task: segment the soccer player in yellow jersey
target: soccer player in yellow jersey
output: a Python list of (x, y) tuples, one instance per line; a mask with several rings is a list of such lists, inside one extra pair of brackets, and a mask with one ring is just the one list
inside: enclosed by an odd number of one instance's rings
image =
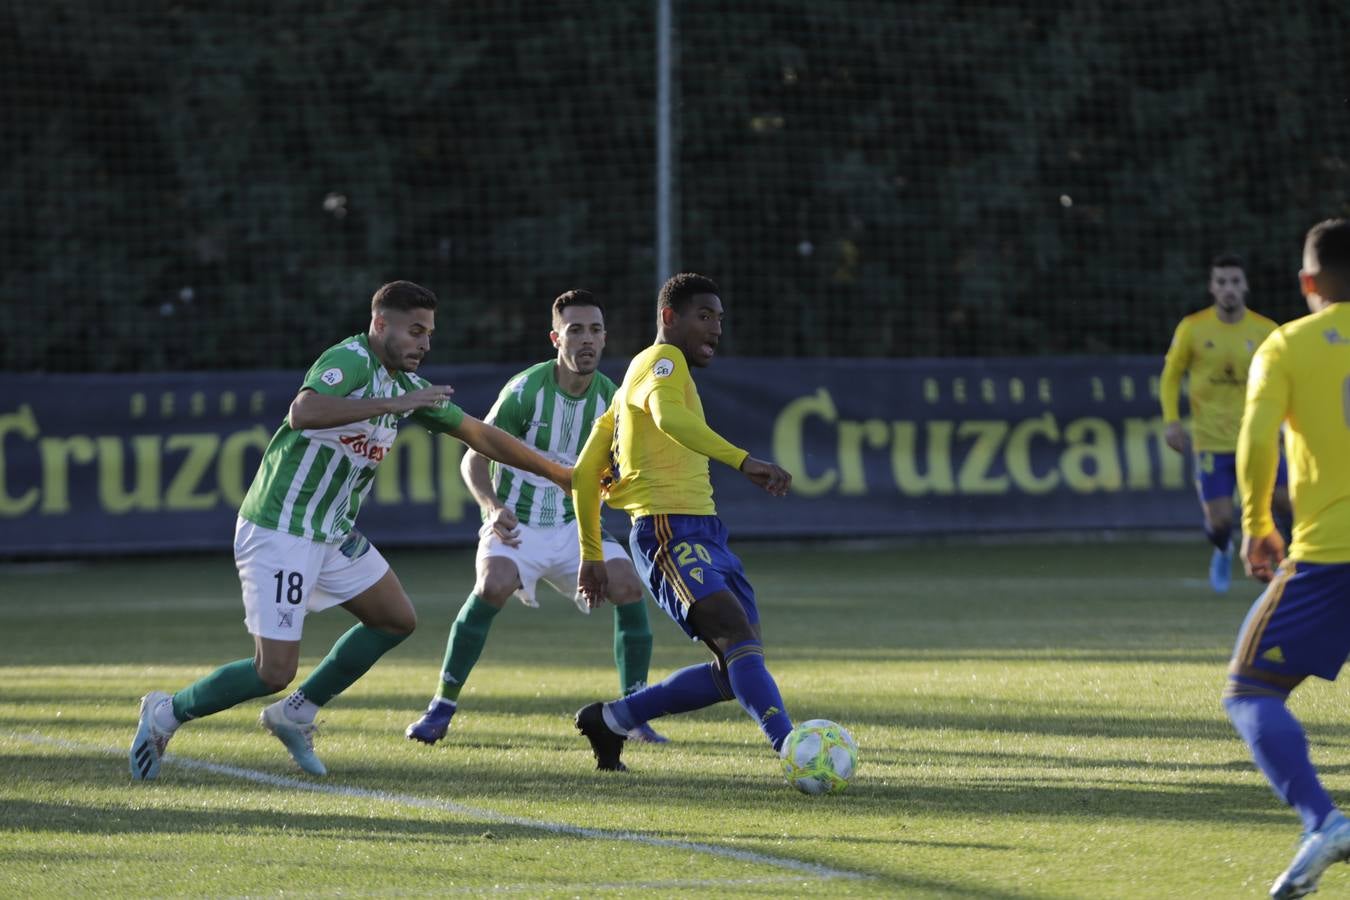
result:
[[(1275, 881), (1270, 894), (1277, 898), (1301, 897), (1314, 890), (1323, 871), (1332, 863), (1350, 858), (1350, 822), (1334, 805), (1313, 769), (1303, 728), (1285, 706), (1289, 693), (1309, 675), (1335, 680), (1350, 651), (1350, 220), (1340, 218), (1317, 224), (1307, 235), (1299, 278), (1311, 314), (1280, 327), (1262, 344), (1252, 364), (1237, 453), (1243, 524), (1242, 557), (1248, 574), (1269, 585), (1247, 614), (1235, 645), (1223, 701), (1229, 717), (1278, 796), (1297, 811), (1304, 823), (1304, 837), (1289, 868)], [(1284, 559), (1285, 543), (1269, 514), (1279, 455), (1276, 440), (1283, 423), (1295, 520), (1288, 558)]]
[[(1178, 325), (1167, 354), (1161, 381), (1161, 400), (1167, 445), (1179, 453), (1194, 452), (1197, 489), (1203, 510), (1206, 535), (1215, 546), (1210, 565), (1210, 583), (1215, 592), (1226, 592), (1231, 582), (1231, 537), (1234, 514), (1232, 498), (1236, 484), (1235, 451), (1249, 364), (1258, 346), (1276, 327), (1275, 322), (1245, 307), (1248, 288), (1241, 258), (1230, 255), (1216, 257), (1211, 264), (1209, 290), (1214, 302), (1210, 307), (1185, 317)], [(1188, 372), (1193, 437), (1188, 435), (1180, 420), (1179, 405), (1181, 381)], [(1277, 515), (1287, 521), (1288, 505), (1282, 466), (1275, 502)]]
[(755, 596), (738, 559), (727, 547), (727, 531), (715, 512), (709, 475), (709, 458), (730, 466), (774, 496), (783, 496), (790, 488), (791, 474), (730, 444), (707, 425), (690, 369), (710, 365), (720, 339), (723, 308), (716, 283), (703, 276), (684, 272), (669, 279), (659, 292), (657, 342), (633, 358), (610, 407), (595, 423), (573, 471), (573, 498), (581, 545), (578, 592), (592, 608), (604, 600), (607, 584), (600, 521), (600, 497), (633, 517), (630, 544), (633, 559), (658, 603), (691, 638), (706, 643), (715, 660), (677, 671), (661, 682), (609, 703), (592, 703), (578, 711), (575, 724), (591, 744), (599, 769), (625, 771), (620, 755), (626, 736), (636, 725), (668, 714), (690, 711), (735, 698), (759, 725), (777, 751), (793, 728), (775, 682), (765, 666)]

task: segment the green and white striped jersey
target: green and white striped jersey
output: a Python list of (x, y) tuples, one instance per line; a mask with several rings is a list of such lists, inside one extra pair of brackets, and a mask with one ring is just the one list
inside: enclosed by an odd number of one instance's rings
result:
[[(485, 420), (520, 439), (546, 456), (566, 466), (574, 465), (595, 421), (608, 407), (616, 390), (614, 382), (597, 370), (584, 395), (572, 396), (560, 390), (554, 374), (554, 360), (531, 366), (508, 381)], [(546, 479), (492, 462), (490, 469), (497, 495), (503, 503), (514, 511), (520, 522), (536, 527), (553, 527), (567, 525), (575, 521), (571, 496)]]
[[(400, 420), (408, 416), (433, 432), (453, 432), (463, 420), (464, 411), (450, 402), (441, 407), (379, 416), (368, 420), (325, 429), (293, 430), (285, 419), (265, 450), (260, 466), (240, 509), (240, 516), (263, 527), (322, 542), (338, 542), (351, 532), (362, 502), (371, 487), (376, 467), (392, 447)], [(332, 396), (360, 398), (395, 397), (430, 385), (415, 374), (388, 371), (370, 348), (366, 334), (357, 334), (326, 350), (310, 368), (301, 387)]]

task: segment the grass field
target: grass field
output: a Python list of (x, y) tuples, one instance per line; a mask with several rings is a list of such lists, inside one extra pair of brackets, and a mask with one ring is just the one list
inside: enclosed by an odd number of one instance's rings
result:
[[(540, 611), (512, 603), (497, 620), (447, 741), (430, 748), (402, 738), (435, 686), (448, 625), (471, 584), (471, 552), (388, 554), (420, 610), (420, 630), (324, 712), (318, 750), (331, 772), (324, 780), (300, 775), (277, 742), (255, 726), (260, 700), (182, 728), (157, 783), (130, 783), (125, 755), (142, 692), (179, 687), (226, 661), (250, 655), (230, 555), (0, 568), (0, 893), (9, 896), (386, 896), (512, 894), (527, 896), (862, 896), (1032, 898), (1259, 897), (1289, 861), (1299, 828), (1253, 768), (1218, 705), (1228, 647), (1257, 587), (1238, 578), (1228, 597), (1214, 597), (1202, 583), (1208, 552), (1201, 542), (840, 548), (741, 544), (740, 551), (761, 598), (769, 662), (795, 720), (826, 716), (850, 726), (860, 745), (861, 771), (846, 795), (811, 799), (788, 789), (761, 734), (734, 703), (658, 723), (672, 744), (628, 748), (629, 774), (599, 773), (569, 719), (579, 705), (615, 694), (609, 613), (582, 617), (566, 600), (546, 593)], [(1308, 726), (1314, 754), (1333, 793), (1350, 791), (1350, 717), (1340, 691), (1320, 681), (1301, 688), (1292, 705)], [(654, 680), (705, 655), (655, 610)], [(337, 609), (307, 620), (302, 677), (352, 620)], [(1336, 867), (1323, 880), (1324, 895), (1350, 894), (1350, 867)]]

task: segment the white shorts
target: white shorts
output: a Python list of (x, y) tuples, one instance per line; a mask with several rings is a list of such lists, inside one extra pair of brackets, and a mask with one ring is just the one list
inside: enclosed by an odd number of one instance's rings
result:
[(317, 612), (350, 600), (377, 582), (389, 570), (389, 565), (376, 548), (357, 532), (342, 543), (322, 543), (262, 527), (241, 517), (236, 522), (234, 553), (241, 584), (246, 628), (250, 634), (267, 638), (290, 641), (300, 641), (304, 617), (310, 611)]
[[(476, 557), (478, 562), (490, 557), (499, 557), (511, 560), (517, 567), (521, 584), (515, 594), (526, 606), (538, 607), (535, 596), (538, 580), (544, 579), (565, 597), (574, 599), (580, 562), (579, 536), (574, 525), (541, 528), (518, 524), (520, 544), (514, 547), (506, 545), (493, 529), (490, 522), (485, 522), (478, 533), (480, 537)], [(621, 544), (606, 538), (602, 543), (604, 560), (621, 559), (627, 561), (628, 557)]]

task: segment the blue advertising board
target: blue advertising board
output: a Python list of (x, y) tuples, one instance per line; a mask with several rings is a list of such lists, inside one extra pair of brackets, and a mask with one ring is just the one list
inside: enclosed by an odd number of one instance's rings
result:
[[(1189, 461), (1165, 448), (1157, 398), (1159, 360), (1152, 357), (874, 360), (723, 359), (695, 374), (709, 423), (729, 440), (788, 468), (795, 478), (791, 497), (769, 498), (731, 470), (713, 463), (717, 507), (736, 537), (842, 538), (1035, 530), (1189, 527), (1198, 522)], [(0, 375), (0, 484), (0, 555), (11, 557), (229, 548), (235, 515), (268, 440), (283, 418), (302, 376), (300, 372), (232, 372), (140, 375)], [(359, 527), (383, 546), (469, 543), (475, 539), (479, 513), (457, 471), (463, 445), (408, 424), (379, 470)], [(455, 402), (481, 418), (517, 366), (428, 367), (421, 374), (456, 388)]]

